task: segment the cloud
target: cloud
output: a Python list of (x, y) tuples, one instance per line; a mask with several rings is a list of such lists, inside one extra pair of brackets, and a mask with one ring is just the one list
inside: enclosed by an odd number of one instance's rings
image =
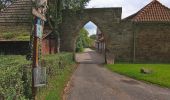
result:
[(90, 22), (87, 23), (84, 27), (89, 33), (89, 35), (96, 34), (96, 31), (97, 27), (94, 23), (90, 21)]
[[(124, 18), (137, 12), (138, 11), (150, 2), (152, 1), (150, 0), (91, 0), (87, 5), (86, 7), (89, 8), (96, 8), (111, 7), (122, 7), (122, 18)], [(159, 0), (162, 4), (168, 7), (170, 7), (170, 0)]]
[[(124, 18), (131, 15), (135, 13), (145, 6), (153, 0), (92, 0), (87, 4), (86, 8), (96, 8), (111, 7), (122, 7), (122, 18)], [(95, 24), (91, 22), (90, 22), (85, 25), (85, 29), (89, 32), (90, 35), (95, 34), (96, 34), (96, 28), (97, 28)], [(170, 0), (159, 0), (162, 4), (170, 8)]]

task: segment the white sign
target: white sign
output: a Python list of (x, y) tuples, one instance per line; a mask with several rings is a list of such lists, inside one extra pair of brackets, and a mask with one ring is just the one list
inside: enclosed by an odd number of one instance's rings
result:
[(36, 37), (41, 38), (42, 38), (43, 31), (42, 22), (40, 18), (36, 18)]
[(46, 85), (46, 68), (44, 67), (37, 67), (33, 69), (34, 77), (34, 87), (40, 87)]

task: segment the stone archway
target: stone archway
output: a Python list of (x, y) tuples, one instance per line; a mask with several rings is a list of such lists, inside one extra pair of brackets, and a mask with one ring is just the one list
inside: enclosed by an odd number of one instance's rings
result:
[(119, 33), (118, 27), (120, 23), (121, 19), (121, 8), (97, 8), (93, 9), (86, 9), (80, 12), (75, 12), (68, 10), (63, 12), (63, 22), (60, 26), (61, 40), (61, 50), (64, 51), (74, 51), (75, 43), (76, 38), (80, 29), (88, 22), (91, 21), (96, 24), (104, 35), (107, 41), (106, 42), (106, 48), (111, 49), (109, 45), (110, 45), (112, 38), (112, 36), (117, 35), (115, 34)]

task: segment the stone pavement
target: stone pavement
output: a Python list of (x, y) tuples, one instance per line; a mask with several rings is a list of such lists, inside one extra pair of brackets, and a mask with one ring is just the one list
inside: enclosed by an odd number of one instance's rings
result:
[(105, 68), (102, 64), (104, 61), (103, 57), (94, 51), (89, 49), (85, 49), (87, 50), (83, 53), (80, 53), (76, 55), (76, 59), (79, 64), (79, 66), (73, 75), (70, 84), (70, 88), (68, 92), (65, 95), (66, 100), (170, 100), (170, 89), (162, 88), (159, 87), (154, 85), (151, 85), (132, 79), (112, 72)]

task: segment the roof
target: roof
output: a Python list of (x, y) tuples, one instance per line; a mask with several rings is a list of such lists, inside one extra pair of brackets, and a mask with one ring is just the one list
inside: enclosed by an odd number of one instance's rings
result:
[[(30, 40), (30, 34), (32, 26), (32, 0), (17, 0), (12, 3), (12, 4), (8, 6), (0, 12), (0, 41), (26, 41)], [(44, 31), (43, 38), (45, 38), (50, 35), (50, 34), (52, 30), (49, 28), (45, 26)]]
[[(15, 1), (10, 5), (4, 9), (0, 12), (0, 24), (1, 26), (8, 25), (23, 24), (21, 25), (25, 24), (23, 25), (29, 24), (30, 26), (32, 19), (31, 21), (31, 17), (32, 13), (31, 15), (32, 5), (32, 0), (17, 0)], [(9, 23), (11, 24), (8, 24)]]
[(31, 14), (32, 8), (32, 0), (17, 0), (15, 1), (11, 4), (1, 11), (0, 12), (0, 40), (8, 40), (12, 41), (12, 40), (16, 41), (21, 40), (27, 40), (31, 39), (29, 38), (32, 25), (32, 12)]
[(125, 20), (129, 20), (129, 19), (134, 22), (170, 22), (170, 9), (162, 4), (158, 1), (157, 0), (153, 0), (153, 1), (140, 10), (136, 13), (126, 18), (125, 19)]

